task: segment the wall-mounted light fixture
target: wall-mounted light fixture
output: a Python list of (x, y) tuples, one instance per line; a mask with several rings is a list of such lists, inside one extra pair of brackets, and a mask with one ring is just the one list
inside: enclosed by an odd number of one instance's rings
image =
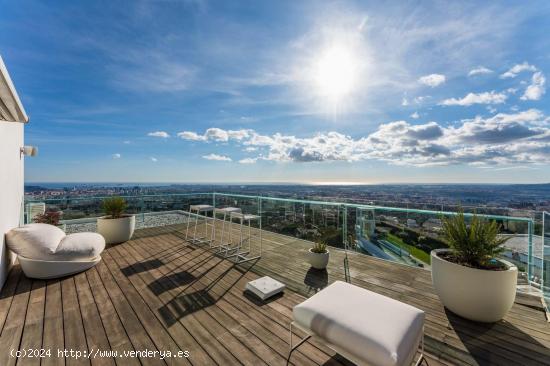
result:
[(38, 148), (34, 146), (25, 146), (20, 148), (20, 157), (25, 156), (35, 157), (38, 153)]

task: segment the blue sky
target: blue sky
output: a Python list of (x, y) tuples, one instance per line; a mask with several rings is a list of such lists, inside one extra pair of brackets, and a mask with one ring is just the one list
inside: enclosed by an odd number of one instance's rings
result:
[(44, 2), (39, 1), (0, 1), (0, 50), (31, 120), (26, 129), (26, 143), (39, 146), (40, 156), (25, 161), (27, 182), (61, 181), (158, 182), (352, 182), (373, 183), (396, 182), (550, 182), (550, 108), (546, 77), (550, 71), (550, 3), (546, 1), (518, 2), (469, 2), (287, 1), (144, 1)]

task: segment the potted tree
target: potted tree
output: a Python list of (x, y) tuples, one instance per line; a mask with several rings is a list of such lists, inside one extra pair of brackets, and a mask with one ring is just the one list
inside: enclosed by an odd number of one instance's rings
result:
[(135, 216), (124, 213), (127, 207), (126, 201), (121, 197), (114, 196), (103, 200), (102, 207), (106, 215), (97, 219), (97, 230), (105, 239), (107, 244), (113, 244), (128, 241), (133, 235), (135, 227)]
[(515, 300), (518, 270), (512, 263), (496, 258), (505, 249), (501, 246), (507, 239), (498, 236), (499, 227), (496, 221), (488, 221), (474, 214), (469, 224), (461, 210), (458, 214), (442, 220), (444, 236), (450, 249), (436, 249), (431, 252), (432, 280), (435, 290), (445, 307), (458, 315), (471, 320), (483, 322), (494, 322), (503, 318), (512, 306)]
[(326, 269), (329, 259), (329, 252), (327, 248), (327, 244), (323, 242), (316, 242), (313, 247), (309, 249), (308, 254), (308, 260), (311, 266), (316, 269)]

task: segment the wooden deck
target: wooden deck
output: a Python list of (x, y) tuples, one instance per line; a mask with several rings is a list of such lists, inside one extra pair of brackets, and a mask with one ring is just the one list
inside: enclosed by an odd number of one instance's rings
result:
[[(56, 280), (45, 281), (31, 280), (22, 275), (19, 265), (13, 268), (0, 295), (0, 365), (87, 365), (166, 365), (285, 365), (288, 348), (288, 326), (293, 306), (334, 280), (345, 280), (344, 251), (332, 250), (328, 272), (310, 270), (303, 257), (310, 243), (281, 235), (263, 232), (263, 251), (261, 260), (237, 265), (213, 255), (210, 251), (190, 245), (185, 241), (181, 226), (138, 230), (133, 240), (107, 249), (100, 264), (84, 273)], [(495, 324), (487, 325), (467, 321), (445, 311), (434, 292), (428, 271), (379, 260), (351, 252), (348, 256), (350, 282), (421, 308), (427, 313), (426, 326), (428, 361), (430, 365), (459, 364), (541, 365), (550, 363), (550, 326), (540, 305), (531, 298), (521, 296), (505, 320)], [(347, 361), (317, 342), (308, 342), (292, 355), (290, 365), (351, 365)], [(285, 282), (290, 288), (282, 295), (263, 304), (242, 291), (245, 283), (266, 273)], [(188, 351), (189, 358), (170, 357), (163, 359), (142, 353), (130, 358), (124, 351), (169, 351), (174, 355)], [(11, 357), (11, 350), (51, 349), (51, 357)], [(82, 358), (58, 356), (58, 350), (82, 351)], [(96, 350), (119, 352), (113, 357), (98, 357)], [(259, 250), (258, 241), (253, 240), (253, 252)]]

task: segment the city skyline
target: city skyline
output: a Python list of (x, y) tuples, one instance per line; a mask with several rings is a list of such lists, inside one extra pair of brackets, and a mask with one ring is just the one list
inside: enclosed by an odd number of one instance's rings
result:
[(547, 101), (546, 78), (549, 67), (550, 4), (540, 1), (526, 6), (504, 1), (488, 5), (471, 2), (449, 5), (430, 1), (421, 5), (344, 1), (335, 3), (301, 2), (229, 3), (201, 1), (163, 2), (122, 2), (114, 4), (78, 4), (62, 2), (53, 7), (35, 0), (6, 4), (1, 19), (0, 49), (32, 122), (26, 128), (26, 144), (39, 146), (39, 157), (25, 160), (27, 182), (75, 182), (332, 183), (550, 183), (550, 108)]

